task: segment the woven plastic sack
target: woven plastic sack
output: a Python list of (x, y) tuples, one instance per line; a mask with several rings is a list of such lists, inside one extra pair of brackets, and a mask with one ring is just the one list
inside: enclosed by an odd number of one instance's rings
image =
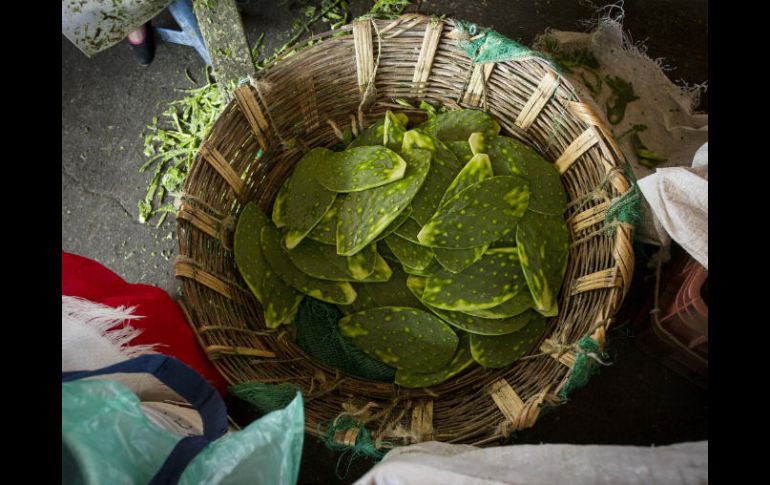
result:
[(78, 380), (62, 383), (62, 483), (100, 484), (104, 483), (143, 484), (151, 483), (212, 484), (266, 483), (277, 484), (295, 484), (297, 479), (304, 435), (304, 417), (302, 396), (298, 393), (286, 408), (269, 413), (240, 431), (231, 433), (209, 443), (185, 465), (177, 481), (165, 479), (159, 471), (168, 466), (168, 459), (181, 440), (191, 438), (178, 435), (154, 425), (142, 411), (140, 402), (136, 395), (121, 383), (111, 380)]

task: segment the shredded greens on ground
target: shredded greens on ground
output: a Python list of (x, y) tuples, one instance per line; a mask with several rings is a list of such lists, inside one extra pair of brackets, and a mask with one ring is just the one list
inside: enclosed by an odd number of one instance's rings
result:
[(204, 87), (182, 90), (184, 97), (170, 103), (167, 109), (162, 113), (161, 118), (155, 117), (148, 126), (144, 141), (145, 146), (144, 155), (149, 159), (138, 169), (142, 172), (152, 169), (153, 174), (146, 195), (138, 204), (140, 222), (147, 223), (155, 214), (159, 215), (156, 225), (160, 226), (164, 221), (168, 213), (174, 211), (173, 203), (167, 201), (167, 196), (174, 196), (182, 190), (184, 180), (202, 140), (211, 128), (224, 107), (224, 100), (216, 85), (207, 75), (207, 83)]
[(373, 6), (369, 12), (370, 15), (395, 16), (401, 15), (412, 2), (411, 0), (376, 0)]

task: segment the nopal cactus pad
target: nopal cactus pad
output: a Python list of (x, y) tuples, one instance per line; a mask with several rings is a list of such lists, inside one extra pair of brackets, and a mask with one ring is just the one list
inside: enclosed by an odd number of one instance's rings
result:
[(546, 316), (556, 316), (558, 312), (558, 304), (557, 297), (566, 270), (569, 248), (569, 231), (565, 221), (561, 215), (543, 215), (528, 210), (526, 215), (522, 218), (517, 227), (516, 236), (519, 255), (524, 276), (533, 298), (535, 309)]
[(270, 222), (254, 202), (248, 202), (239, 216), (234, 234), (233, 247), (236, 264), (241, 275), (248, 286), (260, 302), (263, 302), (263, 278), (268, 268), (262, 252), (260, 238), (262, 227)]
[(341, 193), (359, 191), (380, 186), (401, 179), (404, 175), (406, 163), (396, 152), (381, 146), (363, 146), (347, 149), (341, 152), (325, 151), (326, 156), (322, 163), (316, 164), (316, 177), (319, 183), (328, 190)]
[(264, 281), (264, 294), (263, 313), (267, 327), (272, 329), (284, 324), (288, 324), (292, 322), (303, 299), (304, 295), (285, 283), (274, 271), (270, 270), (266, 274)]
[(392, 276), (388, 281), (383, 282), (360, 284), (353, 285), (359, 295), (356, 302), (363, 296), (371, 305), (362, 309), (387, 306), (408, 307), (423, 309), (423, 305), (412, 293), (407, 287), (406, 283), (408, 275), (402, 270), (394, 266)]
[(353, 256), (347, 257), (337, 255), (335, 247), (322, 244), (306, 238), (292, 250), (287, 251), (288, 259), (300, 270), (307, 275), (317, 278), (334, 281), (351, 281), (362, 280), (371, 274), (374, 268), (376, 252), (373, 247), (361, 251)]
[(480, 260), (470, 266), (464, 272), (428, 278), (422, 300), (430, 305), (444, 310), (461, 311), (486, 309), (499, 305), (513, 296), (526, 286), (517, 250), (513, 248), (502, 248), (487, 251)]
[(429, 149), (432, 154), (430, 170), (420, 191), (416, 194), (412, 203), (413, 209), (413, 218), (420, 224), (425, 224), (437, 209), (444, 193), (463, 166), (448, 147), (439, 139), (416, 130), (410, 130), (404, 137), (404, 146), (411, 145)]
[(527, 354), (541, 337), (546, 325), (545, 317), (532, 311), (533, 315), (527, 324), (519, 330), (508, 334), (497, 336), (471, 335), (470, 340), (471, 353), (475, 361), (486, 368), (499, 368), (511, 364)]
[(395, 230), (394, 233), (403, 238), (407, 240), (416, 244), (419, 244), (419, 240), (417, 239), (417, 235), (421, 229), (420, 224), (410, 217), (410, 218), (404, 221), (404, 223)]
[(348, 148), (353, 148), (362, 146), (381, 145), (398, 152), (402, 146), (403, 135), (406, 131), (406, 127), (409, 121), (407, 116), (403, 113), (394, 113), (388, 110), (384, 119), (378, 121), (361, 132), (348, 146)]
[(527, 311), (511, 317), (494, 319), (482, 318), (462, 312), (441, 310), (431, 308), (438, 316), (451, 325), (472, 334), (481, 335), (504, 335), (518, 330), (525, 326), (530, 320), (533, 312)]
[(289, 259), (285, 250), (281, 245), (280, 233), (273, 225), (266, 225), (262, 228), (261, 241), (265, 257), (272, 270), (286, 283), (296, 290), (320, 300), (343, 305), (352, 303), (356, 297), (355, 289), (347, 282), (333, 282), (312, 277), (299, 270)]
[(423, 227), (418, 236), (419, 241), (426, 246), (454, 249), (464, 249), (476, 247), (492, 242), (509, 234), (525, 212), (529, 202), (529, 185), (524, 179), (514, 176), (495, 176), (472, 185), (446, 201)]
[(411, 206), (407, 206), (398, 216), (375, 240), (375, 242), (382, 240), (391, 234), (395, 233), (399, 228), (409, 220), (412, 211)]
[(488, 136), (496, 136), (500, 131), (500, 125), (486, 113), (480, 110), (466, 109), (462, 109), (438, 114), (433, 123), (432, 134), (445, 142), (450, 141), (467, 141), (472, 133), (476, 132), (480, 132)]
[(317, 166), (323, 163), (327, 150), (323, 148), (316, 148), (311, 150), (301, 158), (287, 182), (289, 186), (287, 190), (285, 205), (285, 217), (281, 216), (287, 230), (284, 240), (286, 247), (290, 249), (294, 248), (313, 228), (323, 217), (333, 203), (336, 197), (336, 193), (326, 189), (316, 180)]
[(279, 228), (285, 227), (286, 223), (286, 204), (289, 186), (288, 178), (282, 185), (279, 190), (274, 201), (271, 215), (273, 223)]
[(396, 370), (394, 383), (402, 387), (409, 388), (418, 388), (427, 387), (439, 384), (458, 374), (471, 365), (474, 361), (470, 351), (470, 338), (466, 333), (460, 337), (456, 352), (451, 361), (443, 368), (438, 371), (430, 373), (420, 373), (402, 369)]
[[(423, 301), (422, 303), (431, 311), (452, 326), (469, 333), (484, 335), (503, 335), (517, 330), (523, 327), (529, 320), (531, 315), (527, 312), (508, 318), (490, 319), (477, 317), (463, 312), (442, 310), (428, 305)], [(411, 275), (407, 279), (406, 286), (418, 299), (421, 299), (424, 291), (427, 278)]]
[(266, 326), (270, 328), (275, 328), (292, 320), (302, 299), (303, 295), (285, 283), (273, 272), (264, 257), (261, 242), (261, 229), (266, 225), (270, 225), (270, 221), (255, 204), (250, 202), (244, 208), (238, 220), (234, 237), (234, 253), (236, 264), (242, 276), (253, 293), (262, 304)]
[(427, 373), (438, 371), (447, 365), (454, 355), (458, 344), (458, 337), (447, 324), (437, 317), (425, 311), (407, 307), (380, 307), (345, 316), (339, 322), (339, 327), (343, 335), (351, 339), (355, 345), (382, 362), (395, 368)]
[(384, 243), (388, 245), (389, 248), (395, 256), (403, 265), (419, 270), (425, 270), (433, 260), (434, 253), (430, 248), (419, 245), (409, 241), (396, 234), (393, 234), (384, 239)]
[(529, 210), (548, 215), (562, 214), (566, 208), (567, 202), (567, 195), (556, 168), (533, 149), (526, 145), (509, 137), (501, 136), (483, 139), (485, 152), (489, 155), (496, 175), (519, 175), (528, 180), (531, 193)]
[(378, 254), (376, 254), (373, 272), (361, 281), (363, 283), (372, 283), (388, 281), (392, 275), (392, 270), (385, 259)]
[(523, 288), (510, 299), (496, 306), (486, 309), (465, 311), (470, 315), (488, 319), (500, 319), (512, 317), (518, 315), (531, 308), (534, 303), (528, 287)]
[(336, 197), (334, 202), (329, 208), (319, 221), (307, 235), (306, 237), (314, 241), (329, 245), (336, 246), (336, 236), (337, 214), (340, 206), (341, 206), (345, 196), (341, 194)]
[(347, 194), (338, 214), (338, 220), (336, 240), (338, 254), (348, 256), (354, 254), (377, 238), (398, 216), (410, 203), (422, 185), (430, 167), (430, 152), (422, 149), (412, 149), (402, 153), (407, 163), (407, 168), (403, 178), (395, 182), (368, 190)]
[(377, 252), (375, 244), (371, 244), (352, 256), (341, 256), (336, 253), (336, 248), (331, 246), (325, 246), (319, 247), (318, 253), (324, 258), (340, 269), (352, 276), (354, 280), (358, 281), (363, 280), (373, 275), (377, 262)]
[(442, 267), (453, 273), (458, 273), (463, 271), (481, 258), (488, 248), (488, 244), (480, 247), (465, 249), (457, 249), (433, 248), (435, 258)]
[(439, 209), (450, 199), (465, 189), (473, 185), (493, 176), (492, 167), (488, 155), (484, 154), (477, 154), (472, 157), (470, 161), (467, 162), (447, 188), (439, 204)]
[(474, 154), (471, 147), (467, 141), (453, 141), (445, 143), (447, 146), (461, 163), (467, 163), (472, 158)]

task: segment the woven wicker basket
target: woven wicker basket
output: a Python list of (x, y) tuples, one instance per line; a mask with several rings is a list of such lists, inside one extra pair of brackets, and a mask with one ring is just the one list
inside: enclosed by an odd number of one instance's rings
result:
[[(603, 350), (605, 331), (631, 283), (634, 262), (630, 223), (614, 223), (609, 232), (605, 218), (610, 206), (632, 188), (623, 173), (625, 162), (608, 129), (593, 109), (576, 98), (572, 86), (546, 61), (537, 57), (476, 65), (457, 48), (458, 36), (454, 23), (411, 14), (395, 20), (360, 20), (337, 31), (316, 36), (293, 55), (280, 59), (245, 85), (238, 88), (201, 147), (190, 169), (177, 219), (180, 253), (175, 269), (183, 284), (186, 314), (206, 353), (229, 382), (294, 383), (304, 392), (307, 432), (322, 436), (329, 421), (345, 413), (364, 425), (373, 439), (396, 445), (432, 439), (473, 444), (491, 443), (512, 431), (532, 426), (544, 406), (564, 402), (564, 390), (573, 386), (578, 363), (596, 355), (580, 344), (590, 337), (595, 349)], [(429, 389), (407, 390), (394, 385), (355, 378), (322, 365), (303, 353), (294, 343), (289, 329), (265, 330), (260, 306), (238, 274), (231, 249), (233, 224), (246, 201), (254, 201), (268, 214), (276, 193), (300, 157), (311, 147), (336, 145), (341, 127), (366, 126), (388, 109), (405, 111), (413, 120), (422, 114), (394, 102), (396, 98), (445, 106), (483, 108), (500, 123), (504, 133), (530, 144), (557, 166), (571, 202), (566, 215), (572, 242), (568, 267), (560, 298), (560, 316), (550, 319), (545, 337), (530, 356), (504, 369), (488, 370), (475, 366), (447, 382)], [(354, 444), (357, 428), (336, 434), (338, 443)]]

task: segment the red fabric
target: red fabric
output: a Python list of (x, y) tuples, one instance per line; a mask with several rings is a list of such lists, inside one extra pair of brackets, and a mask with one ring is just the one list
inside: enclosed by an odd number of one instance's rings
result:
[(62, 295), (79, 297), (112, 307), (125, 306), (136, 306), (134, 314), (146, 317), (132, 321), (131, 325), (142, 330), (141, 334), (130, 342), (135, 345), (144, 344), (161, 344), (156, 350), (162, 353), (177, 358), (200, 373), (224, 396), (227, 392), (227, 384), (225, 380), (208, 359), (188, 325), (180, 308), (175, 304), (164, 290), (154, 286), (142, 284), (130, 284), (101, 264), (87, 258), (62, 251)]

